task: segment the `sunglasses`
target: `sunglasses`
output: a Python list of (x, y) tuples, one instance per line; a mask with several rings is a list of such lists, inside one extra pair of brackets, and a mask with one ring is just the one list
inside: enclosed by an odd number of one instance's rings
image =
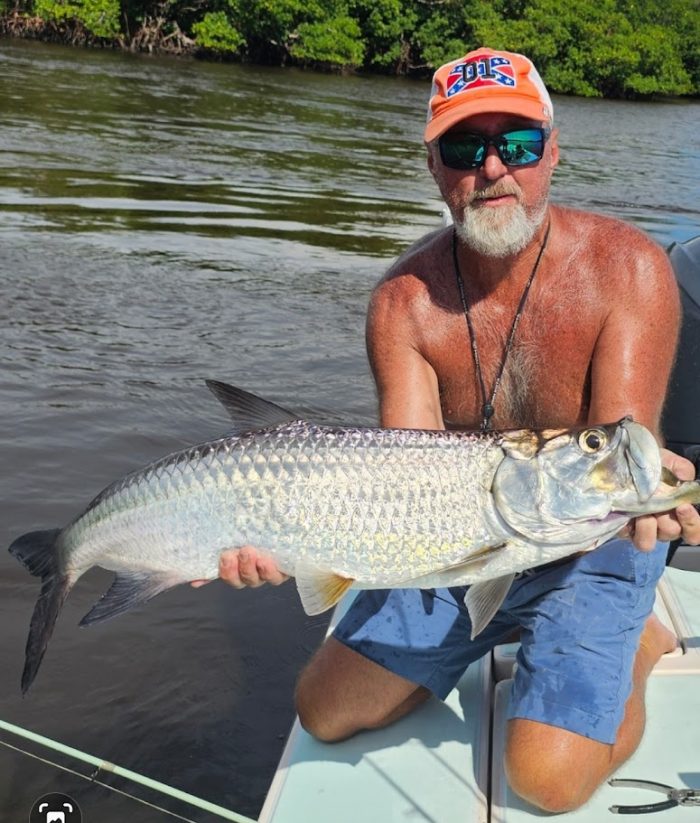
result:
[(501, 161), (507, 166), (523, 166), (540, 160), (543, 156), (545, 143), (552, 131), (548, 128), (525, 128), (507, 131), (497, 135), (489, 136), (474, 133), (458, 132), (449, 132), (439, 137), (439, 149), (442, 162), (448, 168), (461, 170), (480, 168), (484, 164), (489, 146), (494, 146)]

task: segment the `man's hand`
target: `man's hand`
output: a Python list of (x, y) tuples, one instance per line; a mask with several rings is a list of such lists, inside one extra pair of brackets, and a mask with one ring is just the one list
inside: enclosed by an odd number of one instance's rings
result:
[[(280, 571), (270, 556), (250, 546), (244, 546), (239, 549), (231, 549), (223, 552), (220, 557), (219, 564), (219, 577), (238, 589), (249, 587), (258, 587), (266, 583), (278, 586), (289, 578)], [(198, 587), (211, 581), (205, 580), (191, 581), (191, 586)]]
[[(692, 545), (700, 545), (700, 515), (691, 504), (683, 504), (674, 511), (653, 515), (646, 515), (635, 518), (628, 526), (626, 532), (636, 547), (642, 551), (652, 551), (657, 540), (670, 541), (682, 537), (685, 544)], [(694, 480), (696, 470), (690, 461), (666, 449), (661, 449), (662, 464), (681, 480)]]

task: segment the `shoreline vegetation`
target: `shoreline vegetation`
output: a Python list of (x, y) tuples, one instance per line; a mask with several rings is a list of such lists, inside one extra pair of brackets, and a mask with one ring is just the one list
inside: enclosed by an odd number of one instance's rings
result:
[(481, 45), (521, 52), (532, 58), (551, 92), (590, 97), (646, 99), (700, 96), (700, 3), (696, 0), (589, 0), (563, 5), (560, 0), (386, 0), (0, 0), (0, 34), (79, 46), (121, 49), (134, 52), (193, 56), (198, 58), (298, 67), (342, 73), (364, 72), (427, 78), (438, 65)]

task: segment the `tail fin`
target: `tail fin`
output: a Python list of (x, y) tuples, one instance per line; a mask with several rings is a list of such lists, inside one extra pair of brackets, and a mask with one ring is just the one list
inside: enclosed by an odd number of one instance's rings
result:
[(43, 531), (36, 531), (25, 534), (15, 540), (9, 550), (32, 574), (42, 578), (42, 588), (31, 619), (30, 628), (26, 646), (25, 661), (21, 684), (22, 694), (26, 693), (35, 678), (54, 628), (57, 616), (69, 591), (75, 581), (59, 568), (59, 560), (56, 548), (61, 529)]

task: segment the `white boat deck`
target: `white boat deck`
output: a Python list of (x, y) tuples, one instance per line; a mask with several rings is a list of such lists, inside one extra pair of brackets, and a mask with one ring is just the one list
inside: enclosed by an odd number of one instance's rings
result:
[(488, 661), (471, 667), (444, 703), (434, 700), (417, 710), (409, 723), (397, 723), (386, 729), (365, 733), (340, 744), (324, 744), (314, 740), (296, 722), (260, 818), (260, 823), (359, 823), (402, 821), (445, 821), (453, 819), (454, 808), (461, 808), (470, 823), (488, 823), (488, 756), (490, 745), (490, 718), (489, 666)]
[[(340, 744), (324, 744), (314, 740), (295, 723), (260, 817), (260, 823), (390, 823), (401, 821), (438, 823), (523, 823), (547, 817), (510, 792), (502, 768), (510, 680), (518, 644), (509, 644), (471, 667), (444, 703), (435, 699), (387, 729), (364, 733)], [(656, 667), (647, 687), (647, 729), (639, 749), (615, 776), (656, 781), (680, 788), (700, 788), (700, 574), (669, 568), (659, 586), (655, 610), (662, 621), (676, 632), (680, 645), (677, 651), (664, 657)], [(558, 817), (574, 823), (600, 823), (606, 819), (615, 820), (609, 810), (610, 805), (658, 802), (665, 796), (654, 792), (604, 785), (584, 808)], [(665, 810), (660, 819), (668, 823), (700, 821), (700, 806)]]

